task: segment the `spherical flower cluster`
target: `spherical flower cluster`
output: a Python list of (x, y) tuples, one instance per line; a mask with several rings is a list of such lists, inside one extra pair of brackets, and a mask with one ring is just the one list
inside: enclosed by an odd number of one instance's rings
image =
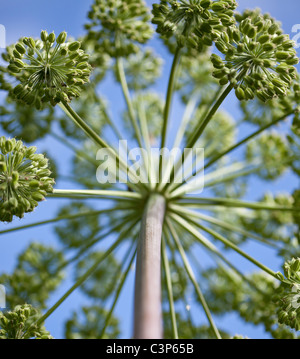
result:
[(213, 0), (161, 0), (159, 4), (154, 4), (152, 12), (154, 16), (152, 22), (157, 25), (157, 32), (164, 37), (168, 38), (175, 34), (179, 46), (187, 46), (192, 48), (196, 48), (201, 51), (204, 45), (211, 46), (216, 38), (224, 31), (224, 27), (235, 23), (234, 12), (237, 6), (236, 0), (211, 1)]
[(88, 39), (96, 41), (101, 48), (112, 57), (126, 56), (139, 50), (135, 43), (145, 44), (152, 36), (153, 31), (149, 23), (150, 15), (147, 6), (143, 0), (95, 0), (91, 10), (88, 15), (91, 22), (84, 27), (89, 30)]
[(282, 175), (286, 170), (288, 166), (287, 158), (289, 157), (289, 151), (288, 144), (284, 137), (278, 133), (273, 131), (271, 132), (263, 133), (260, 137), (250, 142), (247, 146), (246, 154), (246, 158), (250, 163), (257, 164), (261, 169), (257, 173), (261, 178), (268, 180), (273, 180)]
[[(160, 76), (163, 60), (155, 53), (150, 49), (145, 49), (144, 51), (140, 50), (137, 54), (131, 54), (124, 62), (124, 68), (126, 75), (127, 82), (130, 89), (137, 90), (145, 89), (151, 85), (153, 85)], [(119, 82), (118, 74), (115, 70), (115, 76)]]
[(13, 311), (11, 311), (4, 313), (0, 312), (0, 339), (53, 339), (49, 332), (42, 326), (34, 324), (39, 318), (39, 312), (30, 305), (26, 304), (21, 306), (16, 306)]
[(9, 95), (8, 95), (4, 104), (0, 108), (0, 113), (1, 121), (0, 125), (6, 133), (13, 137), (19, 138), (27, 143), (31, 143), (44, 137), (49, 133), (54, 117), (54, 108), (51, 106), (46, 106), (44, 110), (37, 112), (34, 107), (26, 106), (20, 102), (16, 101)]
[(48, 168), (48, 160), (41, 154), (36, 154), (36, 147), (25, 147), (22, 142), (14, 139), (7, 139), (1, 136), (0, 141), (0, 221), (7, 222), (11, 222), (14, 216), (21, 218), (28, 212), (32, 212), (39, 202), (44, 200), (47, 193), (52, 192), (54, 180), (48, 176), (52, 173)]
[(287, 283), (282, 284), (280, 297), (276, 300), (280, 308), (278, 311), (278, 319), (280, 324), (285, 324), (298, 331), (300, 330), (300, 258), (293, 259), (285, 263), (284, 268), (284, 272), (287, 279)]
[(79, 97), (82, 86), (89, 81), (91, 67), (88, 63), (88, 56), (80, 49), (81, 45), (78, 41), (66, 43), (67, 33), (63, 32), (56, 38), (54, 33), (49, 34), (45, 31), (41, 31), (41, 40), (35, 40), (32, 38), (24, 38), (15, 45), (8, 69), (10, 73), (15, 74), (20, 83), (14, 88), (13, 93), (17, 99), (22, 101), (29, 105), (35, 105), (37, 109), (41, 109), (43, 103), (50, 102), (53, 106), (62, 101), (68, 102), (73, 97)]
[(225, 55), (225, 61), (217, 55), (213, 54), (211, 59), (215, 68), (213, 76), (219, 79), (220, 85), (225, 85), (230, 81), (236, 90), (236, 95), (239, 100), (246, 100), (253, 99), (256, 95), (261, 101), (266, 102), (272, 98), (286, 96), (297, 74), (296, 68), (293, 66), (299, 63), (294, 47), (294, 42), (290, 40), (288, 35), (283, 34), (278, 23), (268, 17), (256, 15), (250, 16), (241, 21), (238, 28), (235, 26), (229, 26), (226, 33), (224, 32), (216, 42), (216, 46), (220, 52)]

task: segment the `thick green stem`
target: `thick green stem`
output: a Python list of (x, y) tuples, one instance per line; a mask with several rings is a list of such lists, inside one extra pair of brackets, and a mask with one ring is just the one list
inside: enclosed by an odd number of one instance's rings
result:
[(143, 215), (137, 253), (135, 292), (134, 323), (134, 339), (161, 339), (163, 334), (162, 323), (161, 292), (161, 246), (162, 232), (166, 208), (165, 198), (157, 194), (152, 194), (149, 198)]

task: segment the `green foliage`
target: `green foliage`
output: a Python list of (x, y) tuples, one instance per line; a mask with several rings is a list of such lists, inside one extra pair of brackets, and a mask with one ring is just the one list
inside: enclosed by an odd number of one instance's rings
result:
[(98, 52), (100, 49), (113, 57), (123, 56), (127, 56), (138, 51), (138, 47), (135, 43), (144, 44), (152, 37), (153, 32), (148, 21), (150, 18), (149, 11), (143, 0), (96, 0), (93, 5), (88, 15), (90, 22), (85, 26), (88, 31), (88, 40), (94, 40), (96, 44)]
[[(70, 174), (58, 178), (70, 182), (80, 189), (62, 190), (52, 188), (57, 177), (56, 158), (49, 163), (47, 155), (36, 154), (36, 147), (27, 147), (19, 140), (0, 137), (0, 220), (8, 222), (33, 210), (46, 196), (70, 199), (59, 211), (56, 218), (31, 224), (24, 228), (53, 223), (62, 251), (33, 242), (20, 256), (12, 273), (1, 273), (0, 281), (7, 289), (7, 302), (12, 311), (0, 313), (0, 338), (51, 338), (41, 324), (79, 287), (87, 304), (74, 312), (65, 324), (65, 336), (69, 339), (117, 338), (122, 335), (114, 311), (127, 280), (132, 275), (137, 247), (153, 218), (144, 223), (149, 201), (154, 197), (163, 197), (166, 208), (162, 220), (164, 260), (160, 278), (150, 278), (153, 285), (162, 283), (162, 303), (165, 338), (202, 338), (249, 339), (235, 333), (234, 327), (219, 331), (212, 317), (234, 312), (244, 321), (257, 326), (262, 325), (270, 336), (277, 339), (299, 339), (300, 322), (299, 225), (300, 191), (296, 187), (293, 194), (267, 192), (256, 202), (246, 201), (253, 176), (257, 176), (269, 191), (271, 182), (288, 173), (299, 176), (300, 126), (300, 85), (296, 67), (298, 60), (292, 42), (275, 19), (259, 10), (246, 10), (243, 14), (235, 13), (237, 3), (233, 0), (161, 0), (153, 5), (152, 16), (143, 0), (95, 0), (89, 12), (84, 34), (79, 38), (68, 38), (64, 31), (57, 37), (42, 30), (40, 38), (23, 37), (15, 44), (8, 47), (1, 57), (9, 66), (0, 68), (0, 89), (5, 95), (0, 107), (1, 127), (6, 134), (30, 143), (50, 137), (73, 152)], [(140, 156), (141, 170), (132, 166), (132, 159), (126, 163), (117, 155), (114, 140), (127, 139), (133, 147), (137, 143), (147, 151), (159, 144), (163, 147), (171, 143), (180, 147), (205, 147), (204, 169), (178, 159), (178, 167), (167, 166), (161, 159), (151, 168)], [(153, 34), (151, 20), (173, 59), (166, 97), (155, 91), (159, 78), (165, 74), (162, 68), (163, 60), (149, 45)], [(114, 80), (123, 92), (126, 108), (121, 110), (122, 125), (111, 117), (108, 101), (101, 95), (107, 91), (105, 78)], [(96, 154), (101, 147), (116, 158), (118, 176), (117, 183), (99, 184), (97, 168), (106, 160), (96, 161)], [(269, 268), (248, 253), (250, 240), (268, 247), (284, 264), (284, 275)], [(70, 265), (74, 266), (70, 276), (76, 283), (48, 309), (48, 299), (62, 284), (64, 270)], [(237, 267), (233, 250), (263, 271), (245, 274)], [(235, 111), (227, 112), (221, 106), (234, 88), (241, 117)], [(192, 176), (205, 173), (205, 197), (198, 194), (198, 188), (189, 182)], [(178, 172), (184, 167), (190, 167), (190, 178), (177, 184)], [(135, 181), (119, 184), (127, 171)], [(137, 180), (142, 172), (146, 174), (147, 184)], [(285, 120), (286, 124), (275, 131), (269, 129)], [(175, 118), (182, 116), (182, 122), (175, 128)], [(82, 199), (97, 200), (98, 207)], [(185, 111), (178, 106), (171, 108), (176, 99)], [(0, 234), (15, 230), (7, 226)], [(161, 238), (155, 238), (158, 253)], [(163, 177), (169, 178), (171, 183), (162, 183)], [(57, 104), (65, 112), (52, 108)], [(156, 263), (149, 263), (153, 272)], [(39, 310), (49, 309), (41, 316)], [(210, 325), (203, 321), (204, 314)]]
[(240, 22), (239, 27), (233, 25), (229, 27), (227, 32), (223, 33), (216, 42), (216, 46), (220, 52), (225, 55), (225, 62), (218, 56), (213, 54), (211, 59), (215, 68), (213, 76), (220, 79), (220, 84), (224, 85), (230, 81), (236, 89), (236, 95), (239, 100), (248, 100), (253, 99), (255, 95), (261, 100), (265, 102), (277, 96), (281, 97), (287, 95), (288, 91), (297, 75), (294, 65), (298, 64), (299, 61), (296, 55), (296, 51), (293, 47), (294, 43), (290, 40), (288, 35), (285, 35), (276, 21), (268, 16), (261, 16), (254, 12), (249, 16)]
[[(111, 295), (115, 288), (115, 284), (118, 279), (119, 275), (119, 264), (116, 259), (111, 255), (104, 264), (99, 265), (97, 269), (89, 278), (83, 285), (81, 289), (86, 295), (97, 300), (103, 300)], [(76, 266), (75, 277), (75, 281), (79, 278), (85, 273), (86, 269), (90, 267), (98, 260), (103, 256), (104, 252), (93, 252), (78, 262)]]
[[(65, 337), (68, 339), (100, 339), (101, 332), (107, 313), (105, 310), (98, 306), (93, 306), (89, 307), (83, 307), (80, 313), (73, 313), (72, 318), (66, 322), (65, 331)], [(120, 333), (118, 320), (114, 317), (110, 318), (110, 323), (103, 339), (117, 339)]]
[[(21, 83), (14, 88), (13, 93), (17, 99), (22, 101), (28, 105), (34, 105), (38, 110), (42, 109), (42, 104), (49, 102), (54, 106), (61, 101), (70, 101), (71, 98), (79, 96), (82, 86), (89, 81), (91, 66), (87, 63), (88, 57), (80, 48), (81, 44), (77, 41), (66, 43), (67, 33), (63, 32), (56, 38), (54, 33), (49, 34), (45, 31), (41, 32), (41, 40), (35, 40), (32, 38), (24, 38), (15, 45), (8, 69)], [(57, 44), (54, 46), (55, 40)]]
[(48, 331), (47, 332), (43, 326), (37, 325), (34, 323), (39, 319), (40, 313), (30, 305), (23, 305), (21, 306), (16, 306), (13, 311), (11, 311), (4, 313), (0, 312), (0, 339), (53, 339)]
[(152, 22), (157, 25), (157, 32), (163, 36), (168, 38), (175, 35), (179, 47), (187, 46), (202, 51), (203, 47), (212, 45), (214, 40), (224, 31), (227, 26), (235, 22), (233, 15), (237, 5), (234, 0), (218, 1), (194, 1), (190, 0), (186, 1), (177, 1), (171, 0), (169, 1), (161, 0), (159, 4), (154, 4), (152, 12), (154, 16)]
[(64, 256), (62, 252), (58, 251), (51, 247), (45, 246), (37, 242), (33, 242), (29, 246), (18, 258), (17, 264), (12, 274), (5, 273), (0, 275), (0, 282), (4, 284), (6, 288), (7, 302), (11, 309), (18, 305), (22, 305), (28, 303), (40, 309), (46, 308), (46, 303), (50, 296), (58, 287), (61, 283), (64, 277), (62, 271), (64, 264)]
[(64, 224), (60, 224), (55, 227), (55, 230), (60, 240), (66, 248), (70, 249), (74, 248), (78, 248), (84, 246), (96, 236), (100, 229), (99, 218), (99, 214), (87, 215), (91, 212), (96, 211), (90, 206), (88, 206), (80, 202), (76, 202), (62, 208), (58, 214), (58, 216), (70, 216), (82, 213), (87, 214), (84, 221), (79, 217), (65, 220)]

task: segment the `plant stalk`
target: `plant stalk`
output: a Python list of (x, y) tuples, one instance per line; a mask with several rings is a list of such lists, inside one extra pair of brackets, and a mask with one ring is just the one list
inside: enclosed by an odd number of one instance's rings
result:
[(137, 252), (135, 288), (134, 326), (134, 339), (161, 339), (163, 334), (162, 321), (161, 294), (161, 246), (162, 232), (166, 208), (165, 198), (158, 194), (154, 194), (149, 197), (143, 216)]

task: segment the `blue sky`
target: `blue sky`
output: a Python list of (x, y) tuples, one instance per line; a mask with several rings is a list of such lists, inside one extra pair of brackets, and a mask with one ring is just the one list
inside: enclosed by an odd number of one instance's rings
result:
[[(22, 36), (29, 36), (38, 37), (42, 29), (47, 29), (50, 33), (53, 29), (56, 34), (64, 30), (74, 37), (82, 35), (84, 31), (83, 26), (86, 20), (86, 14), (93, 0), (76, 1), (66, 0), (39, 1), (35, 0), (22, 1), (18, 0), (7, 1), (1, 0), (0, 24), (6, 27), (6, 38), (7, 44), (13, 43)], [(55, 244), (55, 238), (51, 225), (0, 237), (0, 272), (9, 272), (14, 266), (16, 256), (33, 240), (41, 241), (45, 244)], [(293, 0), (266, 0), (262, 1), (254, 0), (239, 0), (240, 9), (260, 7), (264, 12), (268, 12), (282, 22), (284, 30), (293, 37), (292, 28), (295, 24), (300, 24), (300, 2)], [(47, 327), (57, 339), (62, 336), (61, 322), (70, 315), (70, 311), (85, 303), (85, 298), (76, 292), (54, 314), (47, 322)], [(133, 275), (131, 275), (126, 290), (121, 297), (117, 312), (122, 318), (123, 335), (129, 338), (131, 329), (129, 324), (132, 318), (132, 307)], [(216, 320), (225, 328), (231, 326), (233, 333), (242, 333), (252, 337), (264, 337), (263, 329), (259, 328), (254, 328), (250, 325), (245, 325), (236, 319), (235, 315), (229, 315), (224, 319)], [(60, 167), (66, 174), (69, 170), (69, 166), (64, 164), (70, 159), (70, 153), (65, 148), (49, 139), (37, 142), (40, 150), (49, 149), (54, 158), (60, 158), (59, 163)], [(22, 225), (36, 221), (53, 217), (64, 200), (51, 200), (40, 205), (37, 211), (24, 219)], [(107, 79), (101, 87), (102, 91), (112, 104), (118, 103), (113, 112), (114, 118), (118, 118), (124, 103), (120, 93), (116, 93), (114, 88)], [(161, 94), (165, 93), (171, 59), (158, 41), (154, 39), (152, 43), (158, 53), (164, 57), (165, 65), (162, 77), (156, 87)], [(292, 175), (286, 175), (271, 186), (272, 191), (290, 191), (298, 186), (298, 181)], [(265, 184), (254, 179), (248, 197), (256, 200), (266, 190)], [(273, 267), (278, 264), (272, 255), (261, 254), (257, 248), (249, 248), (267, 264)], [(234, 98), (230, 96), (224, 107), (234, 115), (238, 115)], [(71, 277), (49, 302), (49, 306), (59, 297), (72, 282)], [(175, 106), (172, 113), (182, 112), (182, 108)], [(245, 265), (239, 258), (234, 257), (235, 263)], [(7, 228), (8, 225), (0, 224), (0, 228)], [(156, 2), (147, 0), (147, 4)], [(171, 127), (171, 131), (175, 129)]]

